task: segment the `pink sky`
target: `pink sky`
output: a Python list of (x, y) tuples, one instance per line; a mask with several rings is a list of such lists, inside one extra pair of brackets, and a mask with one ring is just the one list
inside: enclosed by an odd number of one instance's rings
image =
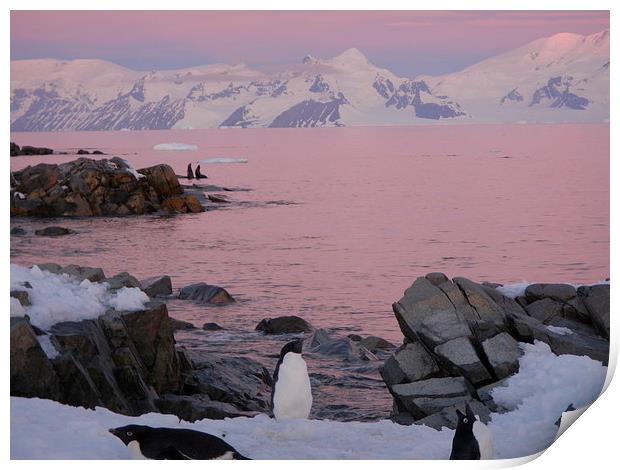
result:
[(11, 59), (51, 57), (63, 59), (84, 58), (101, 58), (137, 69), (174, 68), (216, 62), (242, 62), (267, 65), (298, 63), (306, 53), (322, 57), (332, 56), (350, 47), (358, 47), (374, 63), (404, 75), (413, 76), (423, 72), (435, 74), (457, 70), (477, 61), (538, 38), (559, 32), (592, 33), (609, 28), (609, 13), (605, 11), (375, 11), (312, 11), (308, 12), (232, 11), (13, 11), (11, 15)]

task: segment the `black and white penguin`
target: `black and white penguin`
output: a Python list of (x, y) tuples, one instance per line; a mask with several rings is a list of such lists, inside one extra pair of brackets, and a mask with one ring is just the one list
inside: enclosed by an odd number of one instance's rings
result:
[(221, 439), (212, 435), (188, 429), (162, 428), (155, 428), (139, 425), (130, 425), (122, 427), (109, 429), (109, 432), (116, 436), (128, 447), (132, 459), (181, 460), (187, 459), (194, 460), (250, 460), (239, 453), (231, 446)]
[(456, 431), (453, 439), (450, 460), (485, 460), (494, 458), (494, 444), (492, 434), (486, 425), (477, 419), (468, 404), (464, 415), (459, 409), (456, 410), (458, 421)]
[(271, 407), (273, 416), (278, 420), (285, 419), (307, 419), (312, 406), (312, 398), (311, 387), (306, 363), (302, 357), (303, 340), (299, 339), (288, 343), (282, 348), (279, 359), (274, 372), (273, 381)]

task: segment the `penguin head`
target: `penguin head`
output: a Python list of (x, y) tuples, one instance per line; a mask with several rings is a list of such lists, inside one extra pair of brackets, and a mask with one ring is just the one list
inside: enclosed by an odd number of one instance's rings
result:
[(109, 432), (119, 438), (126, 445), (133, 441), (137, 441), (148, 432), (150, 428), (146, 426), (134, 425), (129, 425), (122, 427), (109, 429)]
[(475, 421), (477, 420), (476, 417), (468, 404), (466, 404), (465, 409), (465, 413), (461, 412), (457, 407), (456, 411), (458, 419), (457, 429), (467, 429), (471, 430)]
[(281, 359), (285, 357), (287, 353), (293, 353), (300, 354), (302, 353), (303, 343), (303, 339), (297, 339), (286, 344), (282, 349), (280, 355)]

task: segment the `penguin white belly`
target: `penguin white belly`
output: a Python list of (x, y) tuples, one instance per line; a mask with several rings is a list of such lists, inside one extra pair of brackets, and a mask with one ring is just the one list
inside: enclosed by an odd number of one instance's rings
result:
[(135, 440), (130, 442), (127, 446), (129, 450), (131, 458), (131, 460), (142, 460), (146, 459), (148, 460), (149, 459), (142, 454), (139, 442)]
[(312, 402), (311, 388), (306, 363), (300, 354), (292, 353), (287, 353), (284, 358), (279, 368), (277, 381), (274, 385), (275, 389), (273, 399), (273, 411), (275, 419), (294, 419), (296, 418), (307, 419), (311, 410)]
[(481, 460), (487, 460), (494, 459), (495, 455), (494, 448), (494, 441), (493, 436), (489, 428), (483, 423), (479, 419), (474, 422), (472, 431), (477, 442), (479, 447)]

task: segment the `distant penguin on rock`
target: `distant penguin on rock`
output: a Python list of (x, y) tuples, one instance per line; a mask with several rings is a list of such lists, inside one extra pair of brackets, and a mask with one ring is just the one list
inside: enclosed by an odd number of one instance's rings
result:
[(464, 415), (458, 408), (456, 411), (458, 418), (457, 428), (453, 439), (450, 460), (485, 460), (494, 458), (494, 448), (493, 437), (490, 431), (485, 424), (478, 420), (468, 405), (466, 405)]
[(108, 431), (120, 439), (128, 448), (132, 459), (180, 460), (249, 460), (220, 438), (209, 434), (187, 429), (163, 428), (155, 428), (139, 425), (130, 425), (111, 429)]
[(312, 398), (311, 387), (306, 363), (302, 357), (303, 340), (299, 339), (288, 343), (283, 347), (273, 376), (272, 399), (272, 413), (276, 420), (287, 419), (307, 419), (312, 407)]

